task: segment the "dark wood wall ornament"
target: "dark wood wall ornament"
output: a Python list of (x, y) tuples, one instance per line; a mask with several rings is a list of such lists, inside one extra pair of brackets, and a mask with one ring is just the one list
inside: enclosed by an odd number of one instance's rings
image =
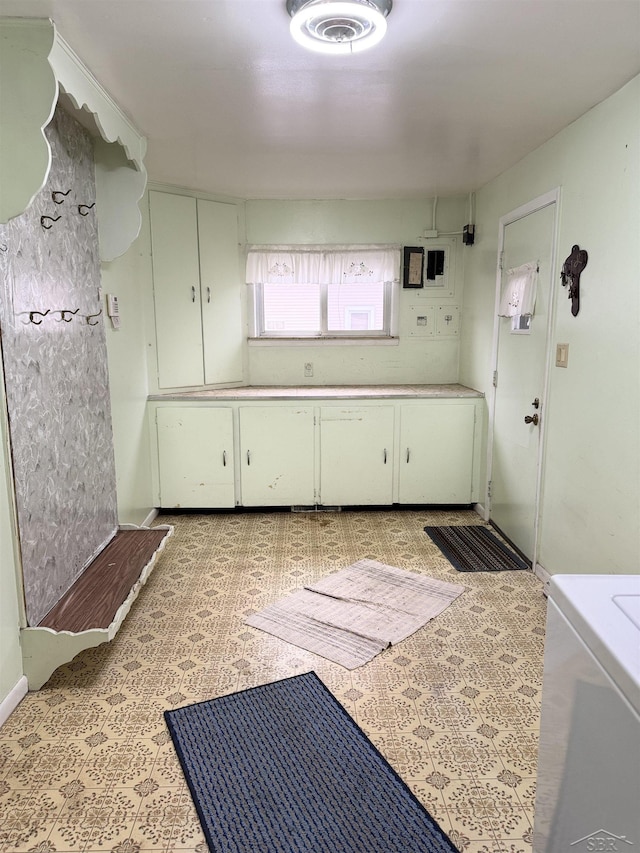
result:
[(580, 278), (581, 274), (588, 262), (588, 254), (586, 250), (580, 248), (576, 243), (572, 248), (571, 254), (566, 259), (563, 265), (561, 273), (561, 279), (563, 286), (569, 286), (568, 295), (572, 302), (571, 312), (574, 317), (578, 315), (580, 304)]

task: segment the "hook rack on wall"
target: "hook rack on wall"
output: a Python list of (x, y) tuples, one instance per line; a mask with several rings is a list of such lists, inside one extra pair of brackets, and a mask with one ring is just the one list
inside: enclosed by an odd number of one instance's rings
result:
[(90, 210), (95, 206), (95, 202), (90, 205), (82, 204), (78, 205), (78, 213), (82, 216), (87, 216)]
[(70, 189), (65, 192), (61, 191), (54, 191), (51, 193), (52, 199), (55, 204), (60, 204), (64, 203), (66, 195), (67, 197), (71, 191)]
[(97, 318), (102, 315), (102, 308), (96, 313), (86, 315), (79, 314), (80, 308), (74, 310), (68, 309), (48, 309), (44, 311), (33, 310), (21, 313), (28, 316), (28, 320), (25, 322), (25, 326), (31, 323), (35, 325), (41, 325), (45, 316), (50, 315), (61, 315), (53, 319), (57, 322), (63, 322), (68, 323), (72, 321), (74, 316), (79, 315), (78, 319), (84, 319), (88, 325), (94, 326), (98, 325)]

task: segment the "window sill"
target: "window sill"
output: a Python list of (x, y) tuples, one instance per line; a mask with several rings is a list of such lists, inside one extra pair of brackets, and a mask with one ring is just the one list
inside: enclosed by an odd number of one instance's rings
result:
[(399, 337), (364, 336), (352, 337), (340, 336), (332, 337), (326, 336), (324, 337), (262, 337), (258, 338), (252, 337), (248, 338), (248, 346), (253, 347), (312, 347), (319, 346), (323, 347), (330, 346), (399, 346)]

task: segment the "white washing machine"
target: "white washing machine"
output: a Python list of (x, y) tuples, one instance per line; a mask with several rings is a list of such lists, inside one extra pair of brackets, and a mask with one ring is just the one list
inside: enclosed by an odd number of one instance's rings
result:
[(533, 847), (535, 853), (586, 853), (590, 851), (622, 851), (640, 853), (640, 575), (554, 575), (550, 581), (544, 663), (541, 724)]

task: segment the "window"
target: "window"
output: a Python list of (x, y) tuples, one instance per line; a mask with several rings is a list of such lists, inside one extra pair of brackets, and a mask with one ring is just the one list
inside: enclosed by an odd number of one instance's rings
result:
[(391, 337), (394, 299), (399, 279), (400, 250), (394, 247), (338, 248), (260, 248), (251, 248), (247, 258), (247, 283), (253, 287), (254, 322), (254, 338), (288, 338)]

